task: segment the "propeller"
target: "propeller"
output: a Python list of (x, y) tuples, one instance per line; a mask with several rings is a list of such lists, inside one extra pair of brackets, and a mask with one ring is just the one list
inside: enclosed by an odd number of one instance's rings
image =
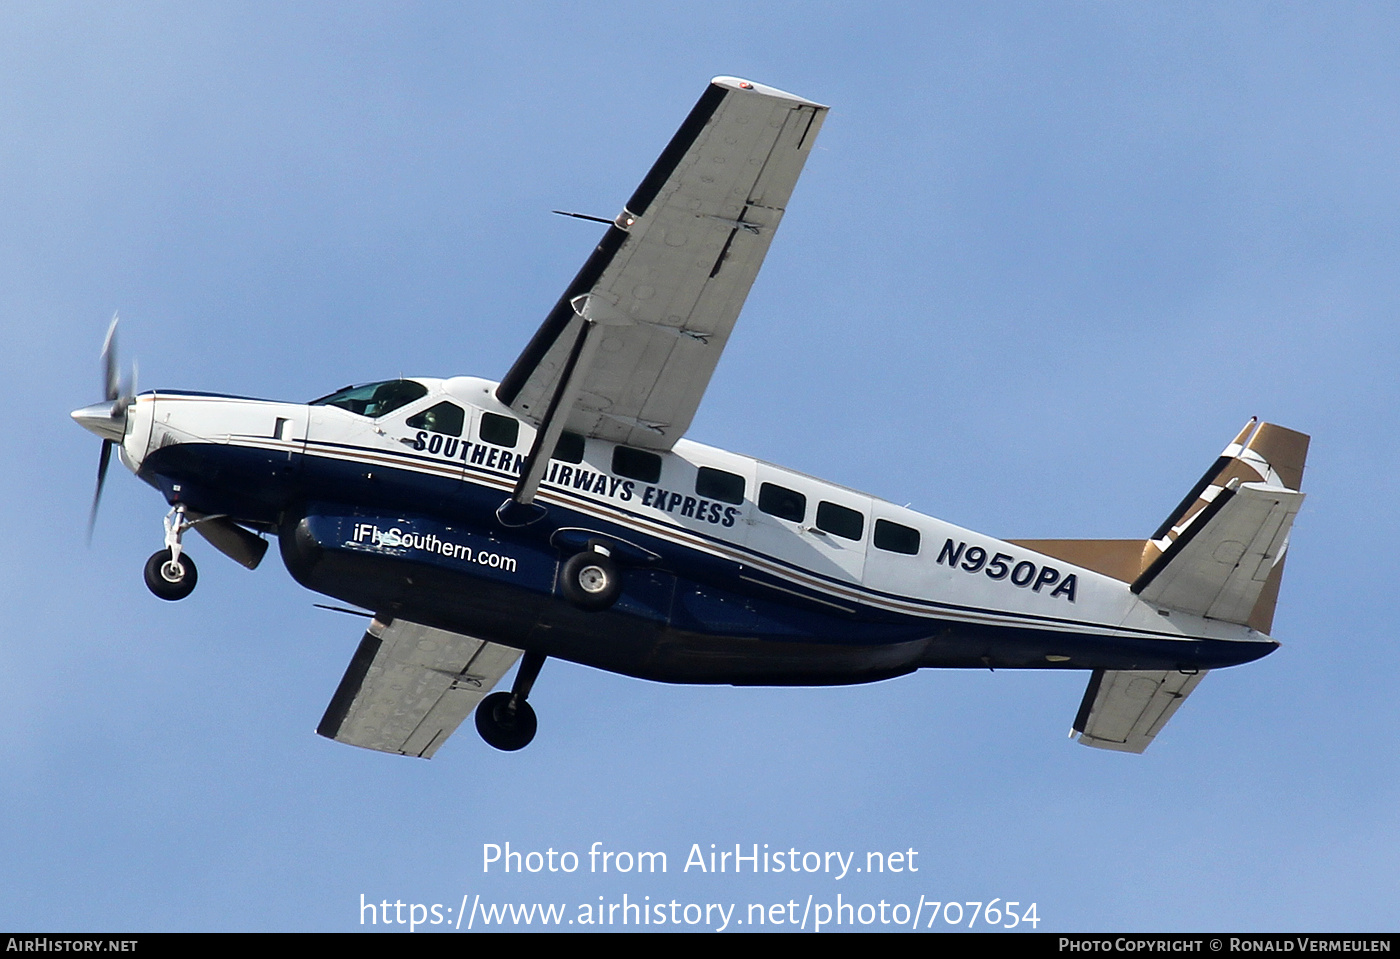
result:
[(137, 369), (133, 362), (131, 378), (123, 384), (119, 375), (116, 342), (118, 317), (115, 312), (103, 343), (101, 355), (104, 401), (72, 412), (71, 417), (82, 426), (102, 439), (95, 492), (91, 508), (87, 530), (87, 538), (90, 543), (113, 447), (122, 441), (126, 428), (126, 413), (135, 396)]

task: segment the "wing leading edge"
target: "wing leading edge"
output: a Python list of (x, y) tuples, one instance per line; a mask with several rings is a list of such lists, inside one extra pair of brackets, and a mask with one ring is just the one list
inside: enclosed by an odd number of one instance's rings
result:
[(648, 449), (668, 450), (687, 430), (772, 239), (828, 108), (779, 90), (730, 77), (715, 78), (499, 386), (497, 397), (537, 427), (556, 412), (572, 432)]

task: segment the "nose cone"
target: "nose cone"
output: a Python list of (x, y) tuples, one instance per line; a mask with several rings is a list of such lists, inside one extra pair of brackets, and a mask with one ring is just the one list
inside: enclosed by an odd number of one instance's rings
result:
[(79, 425), (103, 439), (118, 443), (122, 441), (126, 424), (126, 411), (123, 404), (113, 400), (90, 405), (72, 412), (71, 416)]

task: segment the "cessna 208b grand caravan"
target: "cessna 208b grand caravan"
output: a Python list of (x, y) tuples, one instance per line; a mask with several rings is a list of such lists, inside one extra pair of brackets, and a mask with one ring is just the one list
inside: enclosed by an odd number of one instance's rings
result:
[[(678, 683), (810, 685), (870, 682), (928, 667), (1075, 669), (1091, 676), (1073, 730), (1089, 745), (1141, 753), (1209, 670), (1258, 659), (1277, 647), (1269, 632), (1308, 444), (1306, 435), (1251, 420), (1150, 539), (999, 541), (800, 473), (683, 439), (828, 111), (820, 104), (749, 81), (720, 76), (710, 85), (503, 380), (403, 378), (347, 388), (305, 405), (164, 389), (140, 394), (118, 382), (111, 332), (104, 353), (107, 399), (72, 415), (103, 440), (97, 496), (114, 446), (125, 464), (166, 498), (165, 545), (146, 565), (146, 583), (161, 599), (183, 599), (197, 575), (182, 538), (189, 529), (252, 569), (274, 533), (290, 575), (305, 586), (374, 614), (317, 731), (326, 737), (371, 749), (429, 758), (474, 709), (479, 734), (497, 749), (520, 749), (534, 737), (537, 719), (527, 698), (546, 658), (556, 657), (641, 678)], [(511, 690), (490, 692), (519, 658)]]

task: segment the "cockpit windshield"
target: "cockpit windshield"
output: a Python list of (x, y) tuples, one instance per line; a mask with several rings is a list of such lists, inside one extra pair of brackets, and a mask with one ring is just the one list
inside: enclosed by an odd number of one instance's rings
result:
[(357, 386), (347, 387), (327, 396), (311, 401), (310, 405), (334, 406), (371, 418), (378, 418), (420, 398), (427, 394), (427, 388), (418, 382), (404, 379), (396, 379)]

